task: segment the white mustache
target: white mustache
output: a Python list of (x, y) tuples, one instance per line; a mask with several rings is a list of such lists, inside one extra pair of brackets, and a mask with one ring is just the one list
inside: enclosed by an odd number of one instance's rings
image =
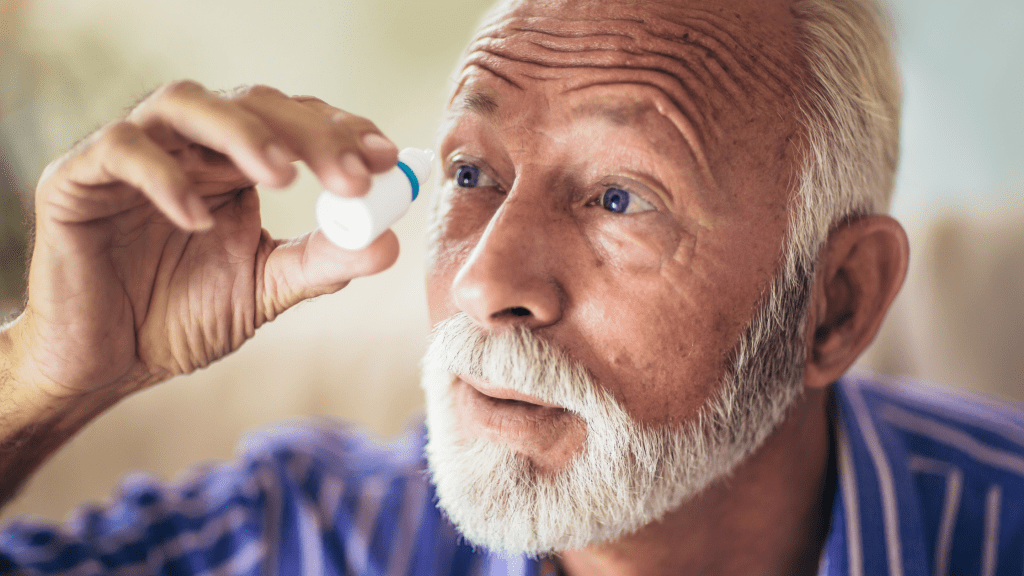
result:
[(459, 313), (436, 325), (430, 336), (430, 344), (423, 360), (423, 370), (447, 372), (452, 375), (464, 375), (483, 380), (493, 386), (504, 388), (532, 396), (546, 403), (555, 404), (588, 420), (595, 418), (607, 417), (609, 409), (618, 409), (614, 398), (597, 384), (590, 372), (578, 362), (573, 360), (561, 349), (521, 327), (490, 333), (478, 326), (464, 313)]

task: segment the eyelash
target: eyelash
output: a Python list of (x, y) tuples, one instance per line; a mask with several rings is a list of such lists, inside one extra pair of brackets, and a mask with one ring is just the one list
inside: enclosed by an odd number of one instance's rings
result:
[[(587, 206), (600, 206), (610, 212), (620, 214), (627, 214), (636, 213), (637, 211), (630, 212), (629, 209), (634, 206), (640, 206), (642, 212), (657, 209), (651, 203), (638, 194), (614, 185), (606, 185), (599, 197), (588, 202)], [(496, 187), (497, 183), (483, 171), (477, 167), (466, 163), (455, 164), (455, 171), (452, 178), (455, 186), (463, 188)], [(608, 195), (613, 191), (620, 192), (626, 195), (623, 201), (621, 194)], [(491, 183), (481, 185), (480, 178), (485, 178)], [(615, 206), (622, 206), (622, 211), (611, 209)], [(472, 185), (462, 185), (463, 180)], [(463, 169), (469, 169), (465, 173)], [(470, 169), (473, 173), (467, 173)]]

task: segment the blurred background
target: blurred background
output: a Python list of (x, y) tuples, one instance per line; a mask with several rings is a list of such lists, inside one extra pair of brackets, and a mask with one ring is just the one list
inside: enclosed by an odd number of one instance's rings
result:
[[(16, 311), (22, 298), (24, 254), (32, 191), (43, 167), (95, 128), (115, 118), (155, 86), (170, 80), (190, 77), (218, 90), (253, 83), (269, 84), (291, 94), (311, 94), (374, 121), (400, 146), (430, 147), (457, 57), (489, 3), (485, 0), (376, 0), (261, 2), (234, 0), (123, 1), (119, 0), (0, 0), (0, 319)], [(1017, 0), (892, 0), (905, 86), (903, 158), (893, 212), (911, 232), (914, 254), (910, 278), (880, 336), (863, 361), (863, 368), (919, 377), (1007, 398), (1024, 398), (1024, 37), (1024, 3)], [(403, 253), (395, 267), (382, 275), (357, 281), (338, 294), (303, 304), (264, 328), (236, 354), (210, 368), (134, 396), (98, 419), (42, 468), (2, 517), (30, 513), (60, 520), (80, 502), (106, 498), (124, 473), (142, 469), (168, 480), (200, 461), (229, 458), (244, 431), (286, 419), (322, 415), (341, 417), (384, 437), (397, 433), (419, 414), (418, 361), (429, 329), (422, 283), (423, 230), (429, 201), (419, 201), (396, 227)], [(264, 224), (275, 236), (292, 236), (315, 228), (312, 206), (319, 187), (307, 172), (291, 190), (262, 195)]]

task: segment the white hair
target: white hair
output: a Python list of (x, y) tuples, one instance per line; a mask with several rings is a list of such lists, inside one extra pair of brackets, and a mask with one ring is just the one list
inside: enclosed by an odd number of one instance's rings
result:
[[(614, 540), (659, 519), (712, 484), (728, 476), (772, 435), (802, 394), (803, 346), (811, 278), (789, 287), (779, 276), (768, 291), (767, 297), (732, 350), (718, 388), (688, 420), (680, 424), (647, 425), (634, 421), (588, 370), (555, 346), (522, 327), (492, 334), (460, 312), (436, 326), (423, 365), (422, 385), (426, 393), (428, 434), (427, 455), (440, 506), (470, 542), (508, 553), (542, 554)], [(553, 477), (540, 474), (527, 459), (505, 445), (480, 438), (462, 439), (458, 427), (452, 374), (471, 375), (563, 407), (586, 422), (585, 449)]]
[(791, 281), (795, 281), (798, 268), (813, 270), (814, 263), (832, 228), (843, 220), (859, 215), (887, 212), (892, 195), (899, 154), (899, 126), (901, 106), (901, 86), (894, 55), (891, 22), (883, 6), (876, 0), (796, 0), (794, 7), (802, 51), (809, 76), (797, 95), (807, 145), (796, 192), (791, 201), (789, 228), (783, 274)]

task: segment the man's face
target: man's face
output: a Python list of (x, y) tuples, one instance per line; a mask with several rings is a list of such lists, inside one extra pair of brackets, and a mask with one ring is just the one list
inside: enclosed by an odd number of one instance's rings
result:
[[(469, 47), (446, 118), (440, 152), (444, 172), (443, 191), (427, 275), (428, 299), (433, 323), (463, 312), (489, 333), (519, 326), (566, 352), (638, 423), (654, 426), (687, 423), (716, 391), (737, 341), (779, 267), (799, 145), (792, 89), (798, 82), (792, 43), (792, 23), (785, 7), (764, 2), (700, 3), (619, 3), (598, 1), (533, 4), (526, 1), (499, 9)], [(464, 439), (481, 438), (507, 445), (542, 472), (556, 473), (583, 450), (587, 426), (572, 413), (510, 392), (502, 382), (484, 382), (465, 374), (452, 385), (459, 430)]]

